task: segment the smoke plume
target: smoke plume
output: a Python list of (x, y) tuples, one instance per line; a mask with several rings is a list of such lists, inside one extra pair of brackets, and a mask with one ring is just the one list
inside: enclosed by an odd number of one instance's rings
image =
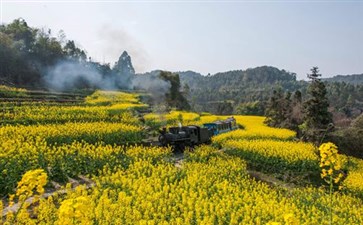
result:
[(105, 54), (104, 56), (105, 60), (111, 62), (115, 62), (120, 55), (121, 52), (125, 50), (132, 55), (133, 63), (134, 61), (135, 70), (140, 73), (141, 72), (145, 72), (150, 63), (149, 55), (141, 43), (137, 41), (137, 38), (129, 34), (126, 30), (121, 27), (115, 28), (109, 25), (105, 25), (100, 29), (98, 31), (98, 39), (97, 43), (95, 43), (98, 48), (103, 50)]
[(152, 96), (154, 103), (159, 104), (164, 101), (165, 95), (171, 87), (170, 83), (161, 79), (158, 75), (158, 72), (151, 73), (140, 75), (121, 74), (114, 71), (106, 75), (102, 75), (91, 63), (74, 61), (62, 61), (52, 67), (47, 69), (43, 79), (49, 90), (64, 91), (85, 87), (94, 88), (105, 90), (115, 90), (119, 89), (134, 90), (144, 90), (150, 93)]
[(142, 75), (135, 75), (131, 81), (131, 87), (134, 89), (140, 89), (144, 90), (148, 92), (152, 95), (154, 103), (159, 104), (164, 101), (165, 95), (167, 93), (171, 86), (170, 82), (165, 81), (161, 79), (157, 76), (153, 74), (147, 74)]
[(118, 88), (112, 76), (105, 77), (101, 74), (94, 68), (90, 65), (86, 63), (82, 63), (75, 61), (63, 61), (50, 68), (48, 68), (44, 77), (44, 80), (49, 89), (60, 91), (69, 90), (77, 88), (77, 87), (87, 85), (85, 86), (96, 88), (108, 90), (113, 90)]

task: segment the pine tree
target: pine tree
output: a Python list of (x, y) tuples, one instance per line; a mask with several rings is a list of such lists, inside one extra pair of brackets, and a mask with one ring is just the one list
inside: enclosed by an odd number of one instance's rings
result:
[(320, 139), (322, 135), (328, 127), (328, 126), (332, 121), (332, 114), (328, 111), (329, 103), (327, 97), (327, 91), (324, 83), (320, 79), (321, 75), (319, 72), (318, 67), (314, 67), (311, 69), (311, 73), (306, 76), (311, 80), (308, 88), (308, 92), (309, 98), (303, 103), (304, 113), (304, 128), (303, 132), (308, 139), (315, 141)]

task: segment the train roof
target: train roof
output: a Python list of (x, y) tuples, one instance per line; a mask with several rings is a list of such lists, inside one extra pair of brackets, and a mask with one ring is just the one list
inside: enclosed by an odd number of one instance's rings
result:
[(207, 124), (222, 124), (230, 122), (235, 121), (235, 118), (231, 117), (228, 118), (224, 120), (219, 120), (209, 123), (204, 123)]

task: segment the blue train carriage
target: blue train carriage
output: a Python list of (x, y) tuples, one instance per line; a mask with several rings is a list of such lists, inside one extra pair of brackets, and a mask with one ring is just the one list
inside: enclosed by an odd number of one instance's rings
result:
[(238, 129), (237, 123), (234, 117), (230, 117), (224, 120), (216, 121), (215, 121), (211, 123), (206, 123), (202, 125), (206, 128), (207, 128), (212, 131), (214, 135), (216, 135), (234, 130)]

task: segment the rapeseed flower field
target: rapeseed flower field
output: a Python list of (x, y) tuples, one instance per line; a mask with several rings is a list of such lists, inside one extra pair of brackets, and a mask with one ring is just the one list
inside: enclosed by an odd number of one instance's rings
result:
[[(211, 145), (204, 145), (184, 153), (184, 158), (177, 162), (170, 148), (137, 145), (145, 135), (144, 125), (132, 111), (140, 107), (145, 107), (136, 94), (117, 92), (99, 92), (87, 97), (83, 105), (71, 106), (54, 105), (41, 107), (21, 106), (2, 112), (1, 116), (7, 120), (0, 125), (0, 166), (2, 175), (0, 181), (2, 218), (0, 223), (7, 224), (193, 224), (335, 224), (363, 224), (363, 161), (355, 158), (343, 156), (332, 143), (326, 143), (319, 148), (311, 144), (294, 140), (295, 134), (292, 130), (269, 128), (263, 124), (264, 117), (252, 116), (234, 116), (242, 129), (215, 136)], [(158, 126), (172, 126), (178, 123), (199, 125), (221, 119), (226, 116), (206, 115), (175, 110), (164, 114), (148, 114), (144, 116), (145, 123), (153, 123)], [(295, 184), (288, 187), (278, 186), (264, 180), (251, 176), (251, 169)], [(66, 182), (84, 175), (92, 181), (92, 185), (86, 184), (74, 187)], [(303, 179), (305, 182), (295, 182), (283, 178), (287, 173), (290, 177)], [(64, 186), (54, 192), (54, 181)], [(334, 183), (341, 188), (329, 189), (328, 185)]]

